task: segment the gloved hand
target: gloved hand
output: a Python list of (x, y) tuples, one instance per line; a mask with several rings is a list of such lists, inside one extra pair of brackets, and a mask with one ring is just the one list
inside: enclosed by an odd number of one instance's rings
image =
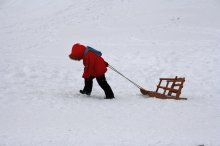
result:
[(106, 63), (106, 67), (110, 66), (109, 65), (108, 62), (104, 62)]
[(71, 55), (70, 53), (69, 57), (72, 61), (73, 59), (71, 56)]

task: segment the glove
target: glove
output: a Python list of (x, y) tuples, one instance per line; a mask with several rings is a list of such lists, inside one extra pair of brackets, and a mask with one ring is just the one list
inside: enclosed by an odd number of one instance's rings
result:
[(70, 53), (69, 58), (73, 60), (73, 57), (72, 59), (71, 55)]
[(106, 67), (110, 66), (109, 65), (106, 61), (105, 64), (106, 62)]

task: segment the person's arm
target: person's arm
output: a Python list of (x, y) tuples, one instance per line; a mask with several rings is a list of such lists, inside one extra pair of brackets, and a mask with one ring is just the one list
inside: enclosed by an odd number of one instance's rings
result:
[(85, 59), (84, 64), (84, 69), (83, 78), (87, 78), (91, 77), (94, 71), (94, 59), (91, 57), (89, 55), (87, 59)]

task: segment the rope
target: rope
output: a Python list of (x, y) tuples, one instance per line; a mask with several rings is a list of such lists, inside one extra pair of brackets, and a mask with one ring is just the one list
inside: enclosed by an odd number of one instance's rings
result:
[(125, 76), (113, 67), (110, 65), (109, 64), (109, 68), (113, 70), (114, 71), (119, 74), (130, 82), (138, 88), (140, 89), (144, 89), (136, 83), (131, 80)]

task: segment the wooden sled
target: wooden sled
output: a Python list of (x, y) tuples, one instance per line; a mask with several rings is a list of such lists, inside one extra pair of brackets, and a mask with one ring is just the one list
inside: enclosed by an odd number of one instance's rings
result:
[[(159, 85), (158, 83), (156, 91), (149, 91), (145, 89), (141, 88), (140, 87), (140, 92), (144, 95), (146, 95), (150, 97), (154, 97), (162, 99), (168, 99), (183, 100), (187, 100), (187, 98), (182, 98), (180, 97), (181, 91), (183, 87), (184, 81), (185, 83), (185, 78), (178, 78), (177, 76), (174, 78), (160, 78)], [(161, 92), (160, 94), (159, 90), (163, 90), (162, 94)], [(162, 84), (165, 82), (165, 85)]]

